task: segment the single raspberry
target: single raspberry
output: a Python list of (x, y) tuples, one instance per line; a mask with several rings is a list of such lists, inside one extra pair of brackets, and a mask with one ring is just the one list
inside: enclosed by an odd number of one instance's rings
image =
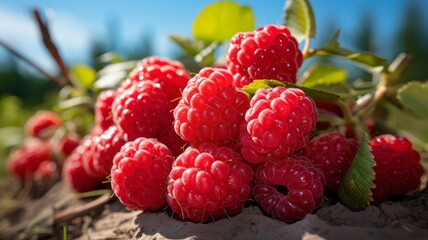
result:
[(302, 90), (295, 88), (274, 87), (274, 88), (257, 90), (250, 103), (251, 106), (246, 113), (245, 120), (241, 125), (240, 134), (241, 153), (246, 160), (252, 163), (259, 163), (266, 162), (274, 158), (282, 158), (290, 155), (305, 146), (315, 127), (317, 120), (317, 115), (314, 103), (311, 98), (306, 96)]
[(37, 112), (28, 119), (25, 125), (25, 130), (28, 135), (44, 139), (50, 137), (52, 134), (52, 130), (57, 128), (61, 126), (62, 122), (61, 118), (55, 113), (51, 111), (46, 110), (42, 110)]
[(9, 156), (7, 162), (7, 167), (9, 171), (22, 180), (24, 180), (27, 178), (33, 178), (34, 174), (37, 170), (42, 162), (51, 161), (51, 147), (49, 142), (40, 140), (40, 139), (32, 137), (28, 137), (25, 141), (23, 145), (19, 148), (13, 151)]
[(165, 198), (167, 185), (167, 178), (173, 163), (173, 158), (169, 149), (163, 144), (154, 139), (146, 138), (141, 137), (125, 144), (120, 151), (115, 157), (113, 166), (111, 170), (111, 186), (116, 195), (125, 206), (131, 209), (150, 210), (154, 211), (159, 210), (165, 206), (166, 202)]
[[(184, 66), (179, 62), (168, 59), (155, 56), (151, 56), (141, 60), (137, 65), (137, 67), (130, 73), (128, 77), (130, 81), (149, 80), (159, 83), (170, 101), (177, 103), (179, 98), (181, 98), (181, 92), (185, 87), (189, 79), (189, 76)], [(129, 84), (127, 83), (122, 85), (122, 87)]]
[(83, 158), (87, 153), (83, 145), (79, 145), (67, 158), (64, 163), (62, 170), (62, 178), (65, 183), (69, 185), (73, 189), (78, 192), (84, 192), (97, 189), (101, 184), (101, 180), (88, 175), (83, 166)]
[(252, 193), (255, 199), (268, 214), (275, 218), (283, 221), (289, 223), (302, 219), (307, 215), (311, 213), (321, 205), (323, 198), (323, 190), (325, 186), (325, 179), (321, 171), (311, 165), (307, 158), (300, 156), (295, 157), (289, 157), (280, 160), (278, 159), (269, 161), (264, 164), (259, 165), (256, 172), (256, 183), (252, 190)]
[[(113, 116), (113, 120), (119, 129), (123, 133), (125, 141), (131, 141), (140, 137), (154, 138), (165, 133), (162, 133), (172, 127), (172, 117), (170, 111), (172, 107), (170, 102), (167, 98), (159, 84), (148, 80), (144, 81), (135, 82), (124, 91), (118, 94), (113, 102), (112, 108)], [(167, 127), (163, 124), (167, 124), (170, 126)]]
[(51, 139), (52, 147), (54, 152), (57, 153), (61, 154), (63, 156), (69, 156), (74, 149), (80, 144), (81, 139), (79, 135), (75, 132), (70, 131), (66, 133), (63, 137), (58, 140), (54, 139)]
[(376, 164), (373, 168), (375, 172), (375, 179), (374, 181), (375, 187), (372, 191), (373, 195), (373, 204), (377, 205), (383, 202), (392, 196), (403, 195), (417, 189), (421, 183), (421, 179), (424, 173), (424, 169), (420, 163), (421, 158), (419, 153), (413, 149), (410, 141), (404, 137), (385, 134), (387, 135), (381, 135), (371, 140), (369, 144)]
[(306, 147), (303, 148), (302, 155), (308, 158), (312, 162), (313, 166), (321, 170), (326, 178), (327, 186), (330, 191), (334, 193), (337, 193), (340, 183), (351, 165), (355, 155), (349, 145), (345, 136), (337, 132), (329, 132), (316, 137), (312, 139), (308, 142)]
[(223, 146), (230, 146), (235, 142), (239, 135), (239, 125), (243, 120), (245, 112), (249, 106), (249, 98), (245, 93), (235, 88), (232, 83), (233, 79), (231, 74), (227, 70), (211, 68), (208, 67), (203, 69), (190, 80), (183, 92), (183, 97), (178, 104), (174, 111), (174, 116), (175, 120), (174, 125), (175, 131), (185, 140), (191, 143), (209, 142), (219, 144)]
[(298, 44), (296, 40), (285, 26), (275, 25), (268, 25), (253, 32), (237, 33), (231, 40), (228, 52), (226, 56), (226, 64), (228, 69), (232, 72), (234, 79), (234, 83), (236, 87), (241, 88), (257, 79), (275, 79), (284, 82), (296, 83), (296, 77), (297, 71), (302, 63), (302, 53), (298, 48)]
[(113, 163), (113, 159), (120, 150), (125, 143), (123, 136), (119, 131), (116, 126), (111, 126), (100, 135), (94, 135), (92, 143), (91, 150), (92, 158), (87, 158), (93, 160), (88, 163), (93, 165), (88, 168), (95, 170), (95, 173), (99, 178), (106, 179), (110, 174)]
[(223, 147), (219, 147), (210, 143), (200, 144), (199, 148), (189, 147), (177, 158), (169, 175), (167, 201), (172, 210), (177, 214), (180, 219), (196, 222), (205, 222), (219, 218), (228, 215), (233, 215), (238, 213), (243, 209), (245, 201), (249, 199), (253, 177), (252, 170), (248, 165), (236, 158), (238, 154), (229, 148)]
[(114, 125), (113, 118), (112, 109), (112, 105), (113, 101), (116, 96), (116, 91), (114, 90), (105, 90), (98, 95), (95, 105), (95, 125), (100, 126), (103, 130), (107, 130), (110, 126)]

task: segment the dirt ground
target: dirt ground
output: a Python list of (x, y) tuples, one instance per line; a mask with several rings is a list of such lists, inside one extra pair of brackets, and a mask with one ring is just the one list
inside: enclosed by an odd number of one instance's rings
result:
[(352, 211), (339, 203), (332, 204), (327, 201), (323, 207), (313, 214), (308, 215), (302, 220), (291, 224), (287, 224), (264, 215), (257, 205), (250, 203), (244, 208), (243, 212), (235, 216), (204, 224), (199, 224), (177, 220), (170, 211), (166, 210), (158, 213), (151, 213), (139, 211), (129, 211), (107, 190), (103, 190), (91, 197), (86, 198), (73, 192), (61, 182), (45, 187), (48, 191), (42, 196), (30, 197), (35, 194), (28, 190), (26, 195), (22, 193), (25, 189), (20, 191), (20, 195), (8, 197), (7, 193), (17, 191), (16, 182), (9, 180), (0, 182), (2, 191), (0, 214), (0, 239), (63, 239), (64, 235), (69, 239), (145, 239), (149, 240), (178, 239), (279, 239), (303, 239), (307, 240), (324, 239), (427, 239), (428, 233), (428, 188), (424, 189), (411, 196), (386, 202), (379, 206), (372, 206), (360, 211)]

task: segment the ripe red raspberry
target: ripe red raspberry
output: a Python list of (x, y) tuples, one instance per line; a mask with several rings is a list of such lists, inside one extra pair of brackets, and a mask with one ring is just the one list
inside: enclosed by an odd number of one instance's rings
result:
[(174, 111), (174, 116), (175, 120), (174, 125), (175, 131), (185, 140), (191, 143), (209, 142), (219, 144), (223, 146), (231, 146), (239, 136), (239, 126), (243, 119), (244, 114), (249, 106), (249, 100), (247, 95), (242, 91), (235, 89), (232, 83), (232, 76), (227, 70), (211, 68), (208, 67), (203, 69), (190, 80), (183, 92), (183, 97), (178, 104)]
[(55, 178), (59, 172), (58, 169), (56, 162), (52, 161), (42, 161), (34, 174), (34, 178), (41, 181), (47, 181)]
[(167, 201), (172, 210), (177, 214), (180, 219), (196, 222), (205, 222), (219, 218), (228, 215), (233, 215), (238, 213), (243, 209), (245, 200), (249, 199), (253, 176), (251, 168), (246, 164), (236, 158), (238, 154), (229, 148), (223, 147), (216, 147), (214, 144), (206, 143), (201, 145), (197, 148), (189, 147), (177, 158), (169, 175)]
[(116, 195), (125, 206), (131, 209), (150, 210), (154, 211), (159, 210), (166, 205), (165, 197), (167, 185), (167, 178), (173, 163), (173, 158), (168, 148), (163, 144), (154, 139), (146, 138), (141, 137), (131, 142), (126, 143), (115, 157), (113, 166), (111, 170), (111, 186)]
[(62, 170), (62, 178), (65, 183), (69, 185), (73, 189), (78, 192), (84, 192), (97, 189), (97, 187), (101, 185), (101, 180), (88, 175), (83, 166), (83, 158), (87, 153), (83, 145), (79, 145), (68, 157), (65, 161)]
[(124, 91), (119, 93), (113, 102), (112, 108), (113, 116), (113, 120), (123, 134), (126, 141), (131, 141), (139, 137), (156, 138), (172, 126), (165, 127), (165, 124), (172, 124), (172, 117), (170, 111), (172, 107), (170, 102), (164, 93), (160, 85), (152, 81), (147, 80), (143, 81), (135, 82)]
[(388, 135), (381, 135), (371, 140), (369, 144), (372, 148), (371, 151), (374, 157), (376, 164), (373, 168), (375, 172), (375, 178), (374, 183), (376, 188), (372, 189), (373, 195), (373, 204), (377, 205), (383, 202), (392, 196), (403, 195), (417, 189), (421, 183), (421, 179), (424, 173), (424, 169), (420, 163), (420, 154), (412, 148), (411, 142), (404, 137), (391, 135), (387, 134)]
[(25, 130), (28, 135), (40, 138), (46, 138), (51, 136), (53, 132), (49, 132), (50, 130), (55, 129), (61, 126), (62, 122), (61, 118), (55, 113), (51, 111), (43, 110), (37, 112), (28, 119), (25, 125)]
[[(151, 56), (143, 59), (139, 62), (136, 68), (130, 73), (128, 77), (130, 81), (151, 80), (161, 85), (163, 90), (167, 96), (169, 100), (173, 102), (178, 103), (178, 99), (181, 98), (181, 92), (185, 87), (189, 79), (189, 76), (186, 69), (180, 62), (167, 59), (155, 56)], [(124, 84), (123, 83), (122, 87), (130, 83), (129, 82)]]
[(112, 109), (112, 105), (113, 101), (116, 96), (116, 91), (114, 90), (105, 90), (98, 95), (95, 105), (95, 125), (99, 126), (104, 130), (108, 129), (110, 126), (114, 125), (113, 118)]
[(298, 43), (285, 26), (275, 25), (268, 25), (253, 32), (238, 33), (232, 38), (226, 58), (227, 69), (233, 73), (235, 86), (239, 88), (249, 84), (257, 79), (274, 79), (285, 82), (296, 83), (296, 77), (297, 71), (302, 63), (302, 54), (298, 47)]
[(337, 193), (340, 183), (351, 165), (355, 155), (352, 150), (345, 136), (337, 132), (329, 132), (311, 139), (303, 150), (302, 155), (308, 158), (312, 162), (313, 166), (321, 170), (326, 178), (328, 188), (332, 193)]
[(92, 161), (88, 163), (93, 165), (88, 168), (94, 169), (97, 176), (102, 179), (106, 179), (110, 175), (114, 156), (119, 152), (121, 148), (125, 143), (123, 136), (119, 131), (116, 126), (111, 126), (100, 135), (94, 135), (92, 143), (91, 150), (92, 158), (88, 158), (92, 160)]
[(7, 162), (7, 167), (9, 171), (22, 180), (24, 180), (27, 178), (33, 178), (34, 174), (39, 167), (42, 162), (47, 161), (51, 161), (51, 147), (49, 142), (41, 140), (37, 138), (30, 137), (25, 140), (23, 145), (19, 148), (13, 151), (9, 156)]
[(314, 103), (311, 98), (306, 96), (302, 90), (295, 88), (274, 87), (274, 88), (257, 90), (250, 103), (251, 106), (246, 113), (245, 120), (241, 126), (240, 133), (241, 153), (246, 160), (252, 163), (259, 163), (266, 162), (274, 158), (282, 158), (290, 155), (305, 146), (315, 127), (317, 120), (317, 116)]
[(70, 131), (66, 133), (63, 137), (58, 140), (52, 138), (51, 141), (53, 150), (56, 154), (60, 154), (63, 156), (69, 156), (72, 152), (80, 143), (81, 139), (79, 135), (75, 132)]
[(321, 171), (311, 165), (307, 158), (300, 156), (295, 157), (288, 157), (284, 159), (268, 161), (267, 163), (259, 165), (256, 172), (256, 183), (252, 190), (252, 193), (255, 199), (268, 214), (275, 218), (283, 221), (289, 223), (302, 219), (307, 215), (311, 213), (321, 205), (323, 198), (323, 190), (325, 186), (325, 179)]

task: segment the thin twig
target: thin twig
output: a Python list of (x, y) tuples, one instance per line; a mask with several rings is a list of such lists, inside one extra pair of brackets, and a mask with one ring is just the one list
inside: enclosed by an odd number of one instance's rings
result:
[(42, 35), (43, 42), (45, 46), (55, 61), (59, 69), (63, 76), (63, 80), (67, 81), (63, 84), (66, 85), (72, 85), (72, 83), (69, 78), (68, 75), (68, 69), (65, 65), (64, 62), (61, 57), (56, 46), (52, 40), (50, 34), (47, 24), (47, 23), (42, 20), (40, 13), (36, 8), (33, 12), (33, 13)]
[(20, 53), (18, 51), (8, 44), (0, 39), (0, 45), (2, 46), (11, 53), (17, 57), (33, 67), (38, 71), (48, 78), (48, 80), (52, 82), (55, 85), (60, 88), (63, 87), (62, 81), (58, 78), (52, 75), (46, 71), (38, 65)]

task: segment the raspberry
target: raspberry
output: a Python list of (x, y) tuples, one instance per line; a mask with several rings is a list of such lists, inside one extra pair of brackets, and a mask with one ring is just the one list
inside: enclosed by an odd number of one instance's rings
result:
[(189, 220), (195, 222), (205, 222), (219, 218), (228, 215), (233, 215), (238, 213), (243, 209), (245, 201), (249, 198), (253, 176), (251, 168), (235, 157), (239, 154), (229, 148), (223, 147), (218, 147), (210, 143), (205, 143), (196, 148), (192, 147), (188, 147), (176, 160), (169, 176), (168, 187), (168, 193), (166, 199), (170, 207), (178, 216), (181, 220)]
[(72, 187), (75, 191), (80, 192), (84, 192), (96, 189), (101, 184), (101, 180), (88, 175), (83, 166), (83, 158), (87, 153), (83, 145), (79, 145), (68, 157), (65, 161), (63, 166), (62, 173), (62, 178), (65, 183)]
[(42, 162), (51, 161), (51, 147), (49, 142), (43, 141), (37, 138), (31, 137), (26, 139), (23, 145), (19, 148), (13, 151), (9, 156), (7, 162), (7, 167), (9, 171), (22, 180), (24, 180), (29, 177), (32, 178)]
[(289, 157), (280, 160), (278, 159), (270, 161), (264, 164), (259, 165), (256, 172), (256, 183), (252, 190), (252, 193), (255, 199), (268, 214), (275, 218), (283, 221), (289, 223), (302, 219), (307, 215), (311, 213), (321, 205), (323, 198), (323, 191), (325, 184), (325, 179), (321, 171), (311, 165), (307, 158), (300, 156), (295, 157)]
[(424, 173), (424, 169), (420, 163), (421, 158), (419, 153), (413, 149), (410, 141), (404, 137), (385, 134), (387, 135), (381, 135), (371, 140), (369, 144), (372, 147), (371, 151), (374, 157), (376, 164), (373, 168), (375, 172), (375, 179), (374, 181), (375, 187), (372, 191), (373, 195), (373, 204), (377, 205), (383, 202), (392, 196), (403, 195), (417, 189), (421, 183), (421, 179)]
[(209, 142), (219, 144), (223, 146), (231, 146), (239, 135), (239, 126), (243, 119), (244, 114), (249, 106), (249, 100), (247, 95), (242, 91), (235, 89), (232, 83), (233, 79), (231, 74), (227, 70), (211, 68), (208, 67), (203, 69), (190, 80), (183, 92), (183, 97), (174, 110), (174, 116), (175, 120), (174, 125), (175, 131), (185, 140), (191, 143)]
[(51, 133), (50, 130), (55, 129), (61, 126), (62, 122), (61, 118), (55, 113), (51, 111), (43, 110), (37, 112), (28, 119), (25, 125), (25, 129), (26, 133), (30, 136), (41, 138), (46, 138), (52, 135), (52, 131)]
[(112, 106), (113, 116), (113, 120), (123, 134), (126, 141), (131, 141), (139, 137), (145, 137), (149, 138), (156, 137), (163, 134), (162, 131), (167, 131), (171, 126), (164, 127), (164, 124), (172, 124), (172, 117), (170, 111), (172, 108), (171, 104), (164, 93), (160, 85), (152, 81), (151, 80), (135, 82), (125, 90), (117, 95)]
[(186, 69), (180, 62), (158, 57), (156, 56), (152, 56), (143, 59), (139, 62), (136, 68), (130, 73), (128, 77), (130, 81), (147, 80), (151, 80), (161, 85), (163, 89), (169, 100), (178, 103), (177, 99), (181, 98), (181, 92), (185, 87), (189, 79), (189, 76)]
[(57, 164), (53, 161), (42, 161), (34, 174), (34, 178), (43, 181), (47, 181), (53, 179), (58, 171), (58, 169)]
[(91, 147), (92, 161), (88, 163), (91, 164), (90, 169), (95, 169), (95, 173), (99, 178), (106, 179), (110, 174), (113, 163), (113, 159), (120, 150), (125, 143), (123, 136), (118, 130), (116, 126), (111, 126), (100, 135), (94, 135)]
[(72, 132), (70, 131), (65, 134), (62, 138), (57, 141), (52, 142), (55, 139), (51, 139), (53, 147), (52, 147), (54, 152), (61, 154), (64, 156), (69, 156), (72, 152), (80, 143), (81, 138), (80, 137), (76, 132)]
[(104, 130), (108, 129), (110, 126), (114, 125), (112, 113), (112, 105), (113, 101), (116, 96), (116, 91), (114, 90), (105, 90), (98, 95), (95, 105), (95, 125), (99, 126)]
[(235, 87), (241, 88), (257, 79), (275, 79), (284, 82), (296, 83), (296, 77), (297, 71), (302, 63), (302, 53), (298, 48), (298, 44), (295, 38), (291, 36), (289, 31), (286, 27), (278, 25), (268, 25), (253, 32), (237, 33), (231, 40), (226, 59), (226, 64), (228, 70), (233, 73)]
[(154, 211), (159, 210), (166, 205), (165, 197), (167, 185), (167, 178), (172, 166), (173, 158), (168, 148), (163, 144), (154, 139), (146, 138), (141, 137), (125, 144), (114, 158), (114, 163), (111, 172), (111, 186), (116, 195), (125, 206), (131, 209), (150, 210)]
[(327, 186), (333, 193), (337, 193), (339, 185), (351, 165), (354, 158), (353, 150), (351, 148), (345, 136), (337, 132), (330, 132), (316, 137), (310, 140), (307, 145), (303, 150), (302, 155), (308, 158), (314, 166), (322, 171), (326, 179)]
[(246, 160), (252, 163), (259, 163), (266, 162), (274, 158), (282, 158), (290, 155), (305, 146), (309, 138), (315, 127), (317, 120), (317, 116), (314, 103), (311, 98), (306, 96), (302, 90), (295, 88), (274, 87), (274, 88), (257, 90), (250, 103), (250, 107), (246, 113), (245, 120), (242, 124), (240, 130), (241, 153)]

